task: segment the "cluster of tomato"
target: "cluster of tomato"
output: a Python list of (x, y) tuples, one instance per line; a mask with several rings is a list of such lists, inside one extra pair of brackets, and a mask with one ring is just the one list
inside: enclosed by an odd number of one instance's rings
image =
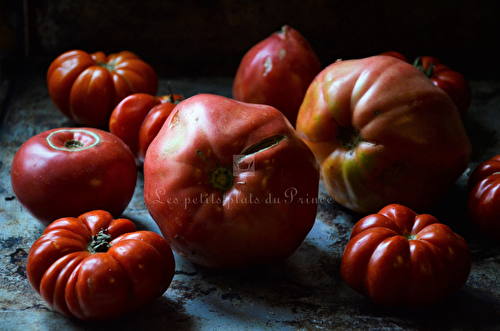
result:
[[(11, 175), (13, 189), (19, 202), (47, 228), (30, 250), (27, 271), (29, 282), (57, 312), (83, 319), (109, 319), (136, 309), (163, 294), (172, 280), (175, 266), (172, 250), (189, 261), (216, 269), (232, 269), (272, 263), (287, 258), (299, 247), (313, 226), (316, 215), (320, 177), (331, 196), (341, 205), (367, 215), (355, 225), (342, 259), (341, 274), (351, 287), (382, 305), (422, 306), (438, 302), (464, 284), (472, 267), (466, 241), (430, 215), (414, 213), (434, 206), (468, 166), (471, 147), (462, 122), (470, 102), (470, 89), (465, 78), (432, 58), (424, 56), (411, 65), (402, 54), (393, 52), (358, 60), (339, 60), (323, 69), (311, 46), (300, 33), (288, 26), (254, 46), (243, 58), (234, 79), (233, 98), (201, 93), (187, 99), (173, 94), (157, 97), (158, 78), (153, 68), (129, 51), (106, 56), (101, 52), (70, 51), (59, 56), (47, 70), (48, 93), (59, 110), (79, 127), (50, 129), (31, 138), (21, 146), (13, 160)], [(496, 176), (498, 164), (479, 167), (470, 179), (474, 187), (469, 204), (472, 218), (490, 233), (500, 233), (493, 220), (500, 212), (488, 206), (484, 192), (493, 185), (486, 175)], [(131, 221), (120, 218), (135, 192), (138, 166), (144, 168), (144, 203), (163, 235), (137, 230)]]

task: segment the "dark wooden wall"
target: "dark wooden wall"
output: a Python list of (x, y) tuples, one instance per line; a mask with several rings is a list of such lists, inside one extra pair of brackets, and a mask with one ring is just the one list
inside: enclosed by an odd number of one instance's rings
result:
[(435, 55), (454, 68), (463, 72), (470, 77), (497, 77), (500, 73), (496, 50), (499, 39), (500, 23), (500, 0), (424, 0), (418, 1), (384, 0), (280, 0), (274, 1), (252, 0), (186, 0), (182, 1), (148, 0), (0, 0), (0, 48), (7, 49), (7, 53), (16, 52), (24, 56), (53, 58), (66, 50), (79, 48), (91, 52), (99, 50), (109, 53), (127, 49), (135, 52), (155, 67), (161, 75), (230, 75), (234, 73), (241, 58), (249, 48), (286, 24), (296, 28), (309, 40), (323, 64), (327, 65), (339, 58), (358, 58), (389, 50), (397, 50), (412, 58), (421, 55)]

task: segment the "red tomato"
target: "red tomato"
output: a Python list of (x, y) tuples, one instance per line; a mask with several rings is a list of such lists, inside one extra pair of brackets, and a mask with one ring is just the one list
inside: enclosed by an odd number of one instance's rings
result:
[(129, 219), (114, 219), (107, 211), (97, 210), (82, 214), (78, 218), (68, 217), (58, 219), (47, 227), (41, 237), (35, 241), (29, 252), (26, 273), (31, 286), (39, 293), (51, 308), (65, 315), (85, 320), (110, 320), (139, 309), (160, 296), (167, 290), (174, 276), (175, 262), (172, 251), (166, 240), (158, 234), (148, 231), (137, 231), (135, 225)]
[(395, 51), (387, 51), (380, 54), (381, 55), (391, 56), (397, 58), (406, 62), (408, 62), (408, 60), (404, 55), (399, 52)]
[(402, 306), (418, 308), (438, 303), (457, 290), (467, 281), (471, 268), (471, 258), (467, 244), (463, 238), (454, 232), (446, 225), (442, 224), (433, 216), (426, 214), (419, 215), (407, 207), (391, 203), (377, 213), (364, 217), (353, 228), (350, 239), (345, 249), (341, 264), (341, 275), (352, 289), (370, 298), (376, 303), (383, 306)]
[(138, 156), (139, 162), (143, 163), (145, 158), (146, 153), (149, 146), (158, 133), (166, 120), (174, 108), (176, 104), (172, 102), (167, 102), (156, 106), (152, 108), (145, 118), (141, 126), (139, 133), (138, 141), (139, 145)]
[(12, 162), (11, 175), (12, 187), (18, 201), (41, 223), (46, 226), (56, 219), (67, 216), (77, 216), (90, 210), (99, 209), (107, 210), (117, 217), (125, 210), (132, 198), (135, 189), (137, 176), (137, 169), (134, 158), (128, 147), (117, 137), (107, 132), (98, 129), (88, 128), (59, 128), (43, 132), (32, 137), (23, 144), (17, 152)]
[[(471, 102), (471, 89), (469, 83), (462, 74), (452, 70), (447, 66), (441, 63), (436, 57), (428, 56), (421, 56), (416, 59), (413, 64), (418, 68), (437, 86), (446, 92), (450, 96), (457, 107), (462, 117), (466, 114)], [(388, 51), (381, 54), (392, 56), (408, 62), (405, 56), (398, 52), (392, 51)]]
[(422, 70), (431, 80), (434, 84), (442, 89), (451, 97), (458, 109), (462, 117), (466, 114), (471, 102), (471, 89), (469, 84), (463, 75), (458, 72), (452, 70), (447, 66), (441, 63), (437, 58), (428, 56), (422, 56), (416, 60), (414, 65)]
[(493, 239), (500, 240), (500, 154), (482, 163), (471, 173), (468, 184), (469, 190), (469, 196), (467, 205), (469, 218), (478, 229)]
[(283, 112), (290, 122), (295, 125), (297, 114), (308, 86), (313, 79), (321, 70), (321, 65), (314, 51), (308, 42), (297, 30), (285, 25), (280, 32), (276, 32), (251, 48), (243, 57), (236, 74), (233, 87), (233, 95), (236, 100), (247, 102), (271, 105)]
[(64, 53), (55, 59), (51, 64), (47, 73), (47, 79), (49, 95), (59, 110), (72, 121), (85, 126), (107, 129), (110, 116), (114, 108), (122, 99), (131, 94), (138, 93), (156, 94), (158, 85), (158, 77), (153, 68), (131, 52), (125, 51), (107, 56), (101, 52), (90, 54), (81, 50), (73, 50)]
[(334, 200), (344, 206), (357, 212), (367, 214), (375, 212), (389, 203), (399, 203), (418, 211), (427, 209), (436, 204), (468, 166), (471, 148), (462, 120), (450, 98), (412, 65), (388, 56), (375, 56), (359, 60), (337, 61), (322, 71), (311, 84), (299, 112), (297, 123), (297, 131), (316, 156), (326, 188)]
[(287, 258), (298, 248), (314, 224), (316, 215), (319, 179), (317, 166), (312, 153), (296, 134), (294, 129), (281, 112), (270, 106), (244, 103), (220, 96), (208, 94), (198, 94), (179, 103), (174, 109), (147, 151), (144, 167), (144, 199), (149, 212), (172, 247), (179, 255), (192, 262), (216, 269), (235, 269), (272, 263)]
[(142, 93), (136, 93), (125, 98), (116, 106), (111, 115), (109, 123), (109, 131), (124, 141), (131, 150), (135, 157), (138, 165), (142, 164), (144, 160), (145, 154), (149, 145), (158, 132), (171, 111), (179, 101), (183, 99), (182, 95), (173, 94), (157, 97)]

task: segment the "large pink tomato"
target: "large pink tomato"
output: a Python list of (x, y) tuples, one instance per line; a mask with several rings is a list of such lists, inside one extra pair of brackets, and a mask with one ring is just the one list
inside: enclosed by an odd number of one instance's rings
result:
[(110, 212), (113, 216), (118, 217), (125, 210), (132, 198), (136, 186), (137, 174), (137, 168), (133, 154), (123, 141), (108, 132), (91, 128), (60, 128), (45, 131), (30, 138), (20, 147), (13, 159), (11, 171), (11, 182), (16, 198), (36, 219), (46, 226), (55, 220), (64, 217), (76, 217), (91, 210), (102, 209)]
[(233, 86), (233, 97), (237, 100), (247, 102), (271, 105), (283, 112), (290, 122), (295, 125), (297, 114), (306, 91), (310, 83), (321, 70), (321, 64), (311, 46), (307, 41), (297, 30), (285, 25), (280, 32), (276, 32), (251, 48), (243, 57), (236, 74)]
[(318, 198), (319, 175), (317, 165), (313, 155), (281, 112), (271, 106), (250, 104), (211, 94), (199, 94), (179, 103), (167, 119), (161, 130), (148, 148), (144, 164), (144, 197), (148, 210), (175, 252), (192, 262), (216, 269), (234, 269), (267, 264), (279, 261), (288, 257), (298, 248), (311, 229), (315, 221)]
[(419, 69), (401, 60), (387, 56), (375, 56), (357, 60), (338, 61), (323, 70), (310, 85), (298, 115), (297, 131), (314, 153), (321, 168), (321, 174), (328, 191), (337, 202), (357, 212), (371, 214), (392, 203), (399, 203), (417, 211), (425, 210), (437, 203), (468, 166), (471, 147), (459, 113), (451, 98), (441, 89), (433, 84)]

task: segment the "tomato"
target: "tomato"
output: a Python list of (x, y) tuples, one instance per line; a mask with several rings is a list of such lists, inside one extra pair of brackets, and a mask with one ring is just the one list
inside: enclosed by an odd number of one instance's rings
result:
[(391, 56), (399, 59), (403, 61), (408, 62), (408, 58), (401, 53), (396, 51), (387, 51), (380, 54), (381, 55)]
[(59, 128), (41, 132), (27, 140), (19, 149), (13, 158), (11, 172), (11, 182), (16, 198), (27, 211), (42, 224), (46, 226), (56, 219), (67, 216), (75, 217), (90, 210), (99, 209), (107, 210), (116, 217), (120, 215), (125, 210), (132, 198), (135, 189), (137, 177), (137, 169), (134, 158), (130, 150), (120, 139), (108, 132), (92, 128)]
[(437, 58), (428, 56), (422, 56), (416, 59), (415, 66), (421, 69), (431, 80), (434, 84), (446, 92), (452, 99), (456, 105), (461, 115), (464, 116), (469, 108), (471, 101), (471, 89), (469, 84), (463, 75), (456, 71), (452, 70), (447, 66), (441, 63)]
[(40, 238), (34, 242), (29, 252), (26, 273), (31, 286), (39, 293), (50, 307), (59, 313), (84, 320), (110, 320), (136, 310), (159, 297), (167, 290), (173, 278), (175, 270), (175, 262), (172, 250), (165, 239), (158, 234), (148, 231), (137, 231), (134, 223), (127, 219), (114, 219), (110, 213), (102, 210), (95, 210), (76, 217), (66, 217), (58, 219), (47, 227)]
[(124, 51), (106, 56), (102, 51), (90, 54), (81, 50), (73, 50), (64, 53), (57, 57), (50, 65), (47, 74), (48, 91), (51, 98), (59, 110), (67, 117), (76, 123), (86, 126), (107, 129), (110, 115), (114, 108), (122, 99), (131, 94), (138, 93), (156, 94), (158, 86), (158, 77), (153, 68), (133, 53)]
[(171, 111), (179, 101), (183, 99), (182, 95), (173, 94), (157, 97), (143, 93), (137, 93), (124, 98), (115, 108), (110, 116), (109, 125), (110, 132), (124, 141), (131, 150), (135, 157), (139, 165), (143, 163), (146, 150), (153, 139), (156, 135)]
[[(140, 128), (139, 133), (138, 141), (139, 145), (138, 156), (137, 156), (140, 162), (143, 163), (145, 158), (146, 153), (149, 146), (160, 130), (166, 120), (176, 105), (177, 104), (171, 101), (168, 101), (154, 107), (150, 111), (145, 118)], [(178, 98), (176, 102), (182, 100), (182, 98)]]
[(237, 100), (247, 102), (271, 105), (283, 112), (290, 122), (295, 125), (297, 114), (308, 86), (313, 79), (321, 70), (321, 64), (312, 47), (307, 41), (297, 30), (285, 25), (280, 32), (276, 32), (251, 48), (243, 57), (236, 74), (233, 86), (233, 97)]
[(144, 166), (144, 199), (148, 210), (174, 251), (189, 261), (215, 269), (237, 269), (273, 263), (289, 257), (300, 245), (311, 229), (315, 221), (318, 199), (319, 173), (313, 154), (296, 134), (292, 126), (282, 113), (272, 106), (244, 103), (225, 97), (209, 94), (199, 94), (178, 103), (147, 151)]
[(476, 227), (485, 234), (493, 239), (500, 240), (500, 154), (482, 163), (474, 169), (469, 178), (468, 184), (469, 192), (467, 207), (469, 218)]
[[(469, 84), (463, 75), (458, 72), (452, 70), (447, 66), (441, 63), (440, 60), (435, 57), (429, 56), (420, 56), (422, 57), (417, 57), (413, 64), (423, 72), (437, 86), (446, 92), (450, 96), (457, 107), (462, 117), (466, 114), (471, 102), (471, 89)], [(392, 51), (388, 51), (381, 54), (392, 56), (408, 62), (405, 56), (398, 52)]]
[(322, 71), (311, 84), (299, 112), (297, 123), (297, 131), (316, 156), (326, 188), (334, 200), (351, 210), (364, 214), (373, 213), (389, 203), (403, 204), (417, 211), (424, 210), (436, 204), (450, 187), (467, 168), (471, 150), (471, 146), (460, 116), (450, 98), (424, 76), (421, 71), (409, 64), (389, 56), (376, 56), (357, 60), (337, 61)]
[(403, 306), (413, 308), (420, 308), (438, 303), (457, 290), (467, 281), (471, 268), (471, 257), (466, 241), (447, 226), (439, 222), (434, 216), (427, 214), (419, 215), (407, 207), (391, 203), (376, 214), (368, 215), (357, 222), (352, 231), (350, 240), (345, 248), (341, 264), (341, 275), (351, 288), (383, 306)]

